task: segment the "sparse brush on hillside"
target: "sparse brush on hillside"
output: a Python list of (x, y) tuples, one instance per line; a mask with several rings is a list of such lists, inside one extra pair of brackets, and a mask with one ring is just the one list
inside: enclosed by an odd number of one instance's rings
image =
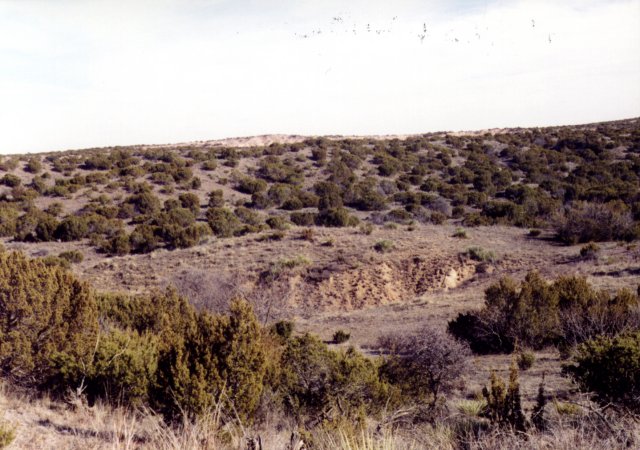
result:
[[(349, 139), (308, 139), (300, 143), (247, 149), (205, 145), (197, 150), (170, 146), (150, 150), (137, 147), (90, 150), (25, 158), (21, 173), (19, 158), (3, 158), (0, 169), (6, 172), (0, 179), (0, 205), (9, 215), (0, 222), (0, 234), (34, 242), (55, 240), (76, 241), (94, 236), (91, 242), (111, 254), (151, 251), (164, 245), (168, 250), (198, 245), (205, 229), (191, 224), (183, 234), (159, 217), (171, 209), (167, 202), (191, 211), (196, 222), (207, 222), (216, 236), (225, 237), (261, 231), (257, 224), (238, 225), (231, 214), (224, 213), (238, 207), (261, 210), (273, 217), (279, 208), (291, 212), (291, 222), (301, 226), (316, 225), (334, 227), (354, 226), (363, 220), (379, 224), (386, 222), (443, 224), (453, 220), (466, 226), (505, 225), (524, 227), (553, 227), (558, 240), (568, 244), (608, 240), (634, 240), (640, 236), (640, 179), (637, 172), (640, 162), (637, 152), (638, 120), (587, 127), (562, 127), (466, 136), (439, 134), (385, 140)], [(118, 201), (96, 208), (92, 212), (114, 222), (112, 229), (161, 222), (156, 231), (161, 245), (125, 245), (123, 236), (85, 228), (92, 192)], [(53, 196), (69, 207), (67, 216), (60, 219), (35, 207)], [(199, 209), (208, 199), (209, 210), (205, 214)]]
[(637, 329), (640, 325), (640, 301), (637, 295), (628, 290), (620, 290), (615, 296), (593, 289), (581, 276), (561, 277), (552, 283), (546, 282), (537, 272), (531, 272), (520, 285), (509, 278), (504, 278), (485, 291), (485, 307), (481, 311), (462, 314), (448, 324), (450, 332), (459, 338), (468, 342), (476, 353), (512, 352), (517, 344), (535, 349), (539, 349), (552, 345), (563, 347), (571, 346), (599, 335), (613, 336), (623, 331)]

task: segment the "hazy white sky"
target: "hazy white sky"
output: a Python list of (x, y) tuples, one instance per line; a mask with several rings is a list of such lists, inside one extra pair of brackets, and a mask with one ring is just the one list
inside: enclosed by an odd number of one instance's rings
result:
[(591, 122), (640, 116), (640, 0), (526, 1), (437, 0), (395, 1), (240, 0), (0, 1), (0, 153), (30, 152), (122, 144), (165, 143), (273, 133), (318, 134), (389, 134), (515, 126), (535, 126)]

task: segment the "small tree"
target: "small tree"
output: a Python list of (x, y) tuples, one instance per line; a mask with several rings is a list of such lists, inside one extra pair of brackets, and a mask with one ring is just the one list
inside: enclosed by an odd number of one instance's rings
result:
[(466, 371), (470, 352), (468, 347), (452, 338), (444, 332), (430, 327), (425, 327), (417, 332), (406, 336), (394, 335), (388, 335), (381, 338), (379, 344), (382, 350), (388, 356), (382, 368), (382, 372), (390, 383), (398, 385), (404, 394), (420, 401), (425, 401), (432, 406), (439, 400), (439, 396), (454, 387), (462, 374)]
[(58, 265), (47, 266), (44, 262), (36, 259), (30, 260), (20, 253), (0, 253), (0, 369), (2, 376), (24, 385), (45, 388), (58, 387), (50, 385), (54, 374), (53, 361), (62, 355), (79, 363), (88, 361), (89, 355), (95, 346), (97, 327), (97, 309), (93, 295), (88, 287)]

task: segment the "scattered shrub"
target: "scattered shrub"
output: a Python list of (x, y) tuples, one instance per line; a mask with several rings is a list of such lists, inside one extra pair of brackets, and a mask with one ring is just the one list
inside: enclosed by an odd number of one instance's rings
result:
[(453, 237), (461, 239), (467, 239), (468, 237), (466, 230), (462, 229), (463, 228), (459, 228), (454, 232)]
[(334, 344), (340, 344), (345, 342), (349, 340), (350, 338), (350, 333), (348, 333), (342, 330), (337, 330), (333, 335), (333, 336), (332, 340)]
[(603, 336), (585, 342), (578, 347), (574, 363), (563, 367), (564, 372), (574, 380), (581, 388), (594, 394), (596, 400), (603, 404), (613, 403), (625, 406), (636, 411), (640, 411), (640, 332), (636, 331), (617, 336), (613, 338)]
[(480, 247), (470, 247), (465, 253), (468, 257), (475, 261), (484, 262), (495, 262), (496, 260), (495, 252), (486, 250)]
[(81, 251), (75, 250), (71, 250), (69, 251), (61, 252), (58, 256), (58, 257), (66, 260), (74, 264), (80, 263), (83, 261), (84, 257), (83, 253)]
[(631, 213), (627, 211), (622, 211), (611, 204), (580, 203), (572, 206), (556, 223), (556, 235), (558, 240), (568, 244), (584, 243), (591, 241), (597, 242), (615, 240), (625, 240), (629, 241), (639, 237), (639, 230), (632, 217)]
[(581, 247), (580, 252), (580, 258), (583, 260), (593, 260), (597, 259), (597, 256), (601, 248), (596, 244), (591, 242)]
[(316, 217), (316, 225), (330, 227), (339, 227), (356, 226), (359, 222), (356, 217), (349, 215), (348, 211), (344, 208), (340, 207), (341, 208), (333, 208), (321, 211)]
[(385, 240), (381, 241), (378, 241), (374, 246), (374, 250), (375, 250), (380, 253), (386, 253), (391, 252), (394, 248), (395, 247), (393, 242), (389, 240)]
[(449, 331), (455, 336), (468, 342), (475, 353), (512, 352), (517, 344), (537, 350), (549, 345), (572, 346), (601, 334), (613, 336), (623, 331), (636, 327), (639, 322), (638, 307), (640, 303), (638, 297), (627, 290), (621, 290), (612, 298), (607, 292), (594, 290), (582, 277), (560, 277), (553, 283), (548, 283), (535, 272), (530, 272), (519, 286), (509, 278), (503, 278), (485, 291), (485, 306), (481, 311), (462, 314), (449, 323)]
[(229, 237), (233, 236), (240, 226), (240, 222), (233, 212), (225, 208), (211, 207), (207, 211), (206, 216), (209, 226), (215, 235), (219, 237)]
[(517, 364), (520, 370), (525, 371), (531, 368), (535, 361), (535, 354), (530, 351), (521, 351), (518, 356)]

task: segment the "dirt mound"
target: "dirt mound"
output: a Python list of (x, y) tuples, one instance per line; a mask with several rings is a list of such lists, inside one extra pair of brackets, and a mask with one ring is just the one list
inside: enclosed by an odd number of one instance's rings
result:
[(454, 288), (475, 274), (475, 263), (461, 259), (429, 258), (415, 256), (396, 262), (389, 261), (341, 271), (335, 271), (330, 268), (318, 269), (303, 276), (303, 282), (296, 282), (294, 291), (290, 297), (291, 305), (306, 308), (340, 310), (353, 310), (393, 303), (410, 301), (426, 293)]

